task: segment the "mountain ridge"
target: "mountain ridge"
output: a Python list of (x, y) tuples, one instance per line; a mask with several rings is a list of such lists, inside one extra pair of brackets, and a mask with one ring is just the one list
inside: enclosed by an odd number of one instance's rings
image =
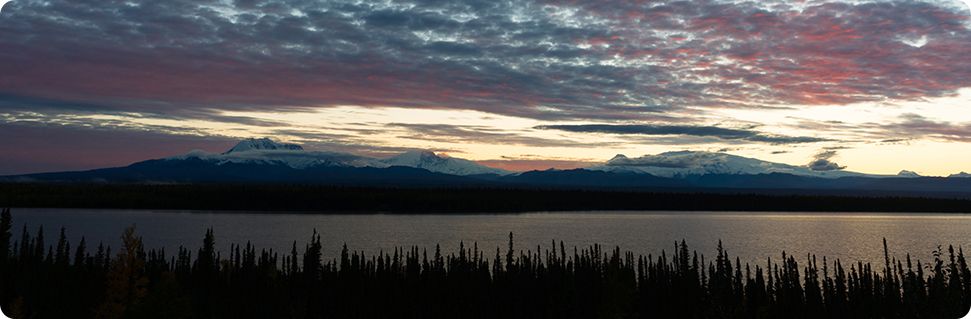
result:
[(196, 150), (182, 155), (164, 158), (164, 160), (176, 161), (194, 158), (212, 162), (221, 165), (229, 163), (248, 164), (285, 165), (295, 169), (305, 169), (323, 166), (328, 167), (358, 167), (386, 168), (394, 166), (399, 166), (424, 169), (432, 172), (463, 176), (468, 175), (494, 174), (501, 175), (511, 173), (504, 170), (489, 167), (464, 159), (440, 156), (431, 151), (425, 150), (411, 150), (398, 155), (386, 158), (376, 158), (340, 152), (328, 151), (308, 151), (299, 145), (276, 142), (268, 138), (243, 140), (226, 152), (220, 153), (212, 153)]
[(243, 152), (253, 150), (283, 150), (302, 151), (304, 150), (302, 146), (296, 144), (280, 143), (267, 138), (249, 138), (238, 142), (236, 146), (223, 153), (224, 154)]
[(807, 167), (765, 161), (757, 159), (722, 153), (694, 151), (673, 151), (663, 153), (632, 158), (622, 154), (618, 154), (603, 164), (587, 168), (593, 170), (647, 174), (655, 176), (673, 178), (682, 178), (690, 176), (730, 174), (728, 175), (750, 175), (780, 173), (802, 176), (825, 178), (856, 177), (893, 177), (899, 175), (875, 175), (842, 170), (815, 171)]
[(431, 151), (423, 150), (412, 150), (380, 161), (386, 164), (394, 166), (402, 166), (426, 169), (435, 172), (446, 173), (456, 175), (477, 175), (488, 174), (505, 175), (510, 173), (509, 171), (485, 166), (466, 159), (447, 157), (442, 157)]
[(723, 153), (680, 151), (630, 158), (621, 153), (599, 166), (566, 170), (551, 169), (522, 172), (511, 172), (485, 166), (469, 160), (439, 155), (429, 150), (413, 150), (383, 159), (331, 151), (307, 151), (298, 145), (275, 142), (268, 139), (247, 139), (224, 153), (193, 151), (182, 155), (137, 162), (127, 166), (84, 171), (43, 173), (0, 177), (1, 182), (70, 182), (127, 183), (283, 183), (376, 186), (506, 187), (644, 189), (672, 188), (683, 189), (817, 190), (869, 190), (885, 192), (946, 192), (971, 193), (971, 178), (948, 177), (923, 177), (907, 170), (895, 175), (872, 175), (843, 171), (812, 171), (806, 167), (775, 163)]

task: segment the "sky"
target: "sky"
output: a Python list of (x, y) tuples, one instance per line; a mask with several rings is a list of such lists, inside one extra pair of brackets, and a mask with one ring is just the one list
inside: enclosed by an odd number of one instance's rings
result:
[(647, 0), (579, 1), (569, 0), (451, 1), (187, 0), (141, 1), (13, 0), (0, 12), (0, 175), (119, 166), (146, 159), (178, 155), (197, 149), (219, 153), (246, 137), (268, 137), (314, 149), (386, 157), (409, 149), (425, 149), (511, 170), (584, 167), (622, 153), (630, 157), (684, 150), (722, 152), (822, 170), (842, 169), (875, 174), (895, 174), (903, 169), (938, 177), (971, 169), (971, 10), (962, 1), (785, 1)]

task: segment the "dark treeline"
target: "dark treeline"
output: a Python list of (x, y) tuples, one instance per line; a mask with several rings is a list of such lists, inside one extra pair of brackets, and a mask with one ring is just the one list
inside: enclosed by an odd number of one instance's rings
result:
[(0, 205), (7, 207), (38, 207), (229, 210), (332, 212), (367, 212), (444, 213), (451, 212), (476, 213), (542, 211), (615, 210), (737, 211), (914, 212), (971, 212), (971, 198), (917, 197), (910, 195), (887, 196), (878, 194), (827, 192), (820, 191), (815, 195), (770, 194), (758, 191), (729, 190), (681, 191), (594, 189), (484, 188), (391, 188), (269, 184), (188, 184), (166, 185), (136, 184), (68, 184), (46, 183), (0, 184)]
[(959, 318), (971, 307), (971, 274), (961, 248), (938, 249), (930, 263), (886, 257), (881, 271), (864, 263), (849, 263), (810, 256), (767, 259), (764, 265), (743, 264), (719, 247), (717, 255), (710, 259), (689, 250), (684, 242), (674, 244), (671, 253), (664, 252), (659, 256), (638, 256), (615, 248), (606, 250), (596, 245), (583, 249), (567, 249), (562, 242), (526, 250), (516, 248), (511, 233), (508, 247), (487, 252), (474, 245), (448, 253), (415, 247), (370, 255), (343, 249), (340, 259), (322, 260), (320, 237), (315, 233), (303, 248), (294, 243), (290, 252), (261, 251), (249, 244), (231, 246), (225, 255), (219, 252), (212, 230), (204, 235), (201, 248), (194, 250), (181, 247), (174, 252), (144, 248), (133, 226), (122, 235), (123, 246), (115, 251), (100, 244), (92, 248), (83, 239), (73, 246), (66, 240), (63, 228), (52, 238), (41, 228), (32, 232), (24, 228), (19, 237), (12, 236), (10, 211), (4, 210), (0, 222), (0, 302), (5, 313), (18, 318), (528, 318)]

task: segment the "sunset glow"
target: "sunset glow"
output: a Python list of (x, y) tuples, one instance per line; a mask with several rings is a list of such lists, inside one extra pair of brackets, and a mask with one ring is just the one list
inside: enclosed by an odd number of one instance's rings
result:
[(573, 2), (560, 0), (453, 3), (416, 1), (350, 2), (342, 1), (279, 2), (271, 1), (166, 1), (111, 5), (56, 1), (17, 0), (5, 5), (0, 21), (0, 151), (0, 175), (125, 165), (140, 159), (178, 155), (197, 148), (220, 153), (242, 137), (269, 137), (315, 149), (382, 157), (413, 149), (426, 149), (510, 170), (585, 167), (620, 154), (635, 156), (680, 150), (722, 152), (795, 165), (806, 165), (818, 153), (832, 151), (832, 159), (852, 171), (892, 175), (904, 169), (938, 177), (971, 169), (971, 13), (961, 1), (807, 1), (803, 2), (661, 1)]

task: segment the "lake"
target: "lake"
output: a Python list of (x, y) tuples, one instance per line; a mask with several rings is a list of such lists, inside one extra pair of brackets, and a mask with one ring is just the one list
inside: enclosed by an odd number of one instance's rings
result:
[(778, 260), (783, 251), (796, 255), (802, 263), (807, 253), (850, 261), (883, 263), (882, 239), (886, 237), (892, 255), (903, 257), (907, 253), (927, 263), (938, 245), (971, 248), (971, 215), (951, 214), (817, 213), (681, 212), (556, 212), (512, 214), (425, 215), (375, 214), (326, 215), (271, 213), (142, 210), (66, 209), (37, 209), (17, 208), (12, 210), (15, 226), (13, 240), (19, 239), (21, 229), (25, 224), (33, 235), (42, 224), (47, 242), (53, 244), (60, 227), (65, 227), (73, 247), (83, 235), (90, 251), (101, 241), (117, 250), (123, 229), (134, 223), (147, 248), (165, 248), (170, 256), (180, 244), (195, 250), (201, 245), (206, 228), (213, 227), (218, 249), (227, 251), (230, 243), (252, 242), (258, 248), (271, 248), (280, 252), (289, 252), (294, 240), (301, 254), (314, 229), (320, 232), (325, 259), (337, 258), (344, 243), (352, 250), (362, 250), (370, 254), (416, 245), (433, 251), (436, 244), (441, 244), (443, 251), (452, 253), (462, 241), (470, 248), (474, 242), (492, 260), (497, 246), (505, 250), (510, 232), (514, 233), (516, 249), (550, 249), (551, 240), (562, 241), (570, 250), (574, 246), (585, 247), (596, 243), (611, 248), (615, 246), (644, 255), (671, 252), (675, 241), (686, 240), (688, 247), (713, 258), (719, 238), (730, 255), (740, 257), (743, 262), (765, 264), (768, 257)]

